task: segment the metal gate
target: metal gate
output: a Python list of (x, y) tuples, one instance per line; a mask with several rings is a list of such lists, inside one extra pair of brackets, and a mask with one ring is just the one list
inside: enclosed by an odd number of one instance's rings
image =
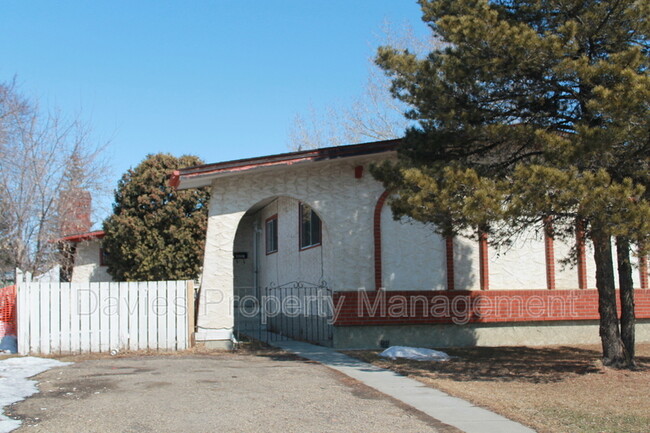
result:
[(280, 285), (272, 285), (261, 290), (260, 296), (247, 295), (235, 300), (234, 306), (235, 320), (235, 336), (240, 341), (251, 339), (266, 343), (291, 339), (306, 341), (316, 344), (327, 346), (332, 346), (332, 320), (333, 314), (332, 293), (325, 282), (317, 284), (301, 281), (295, 281)]

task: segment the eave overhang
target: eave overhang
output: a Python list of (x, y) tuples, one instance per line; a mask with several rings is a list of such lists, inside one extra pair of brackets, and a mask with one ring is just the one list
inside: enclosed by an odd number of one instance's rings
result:
[(289, 166), (315, 163), (334, 159), (358, 157), (395, 151), (400, 141), (399, 139), (351, 145), (339, 146), (287, 153), (202, 165), (175, 170), (170, 177), (169, 185), (179, 190), (209, 186), (215, 179), (239, 174), (274, 170)]
[(105, 232), (102, 230), (95, 231), (83, 233), (70, 235), (63, 237), (59, 238), (58, 241), (65, 242), (69, 242), (76, 243), (89, 240), (96, 239), (101, 239), (105, 236)]

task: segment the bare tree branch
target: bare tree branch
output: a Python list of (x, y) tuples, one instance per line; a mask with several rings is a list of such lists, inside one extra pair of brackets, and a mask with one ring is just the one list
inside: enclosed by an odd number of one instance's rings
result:
[[(289, 132), (289, 147), (294, 150), (308, 149), (369, 141), (385, 140), (400, 137), (411, 123), (404, 115), (408, 107), (396, 99), (390, 93), (391, 81), (371, 58), (369, 62), (367, 81), (360, 96), (356, 97), (350, 106), (339, 107), (335, 106), (314, 108), (310, 107), (307, 113), (296, 115)], [(410, 26), (402, 25), (396, 28), (386, 21), (378, 38), (380, 45), (388, 45), (409, 51), (419, 56), (423, 55), (441, 44), (436, 38), (430, 37), (424, 39), (418, 37)]]
[(88, 127), (78, 119), (66, 120), (60, 112), (43, 113), (36, 105), (18, 93), (14, 83), (0, 84), (0, 195), (0, 264), (5, 270), (17, 267), (35, 274), (45, 271), (59, 261), (58, 247), (55, 240), (65, 234), (62, 229), (68, 219), (78, 217), (77, 213), (65, 211), (80, 205), (80, 201), (71, 194), (84, 192), (98, 197), (109, 193), (108, 166), (101, 156), (105, 146), (92, 144)]

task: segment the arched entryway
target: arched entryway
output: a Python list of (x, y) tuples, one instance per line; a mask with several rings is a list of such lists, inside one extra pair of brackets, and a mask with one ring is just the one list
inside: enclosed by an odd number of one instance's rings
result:
[(294, 338), (322, 344), (330, 344), (332, 338), (331, 323), (331, 292), (326, 282), (331, 248), (325, 222), (311, 204), (289, 196), (273, 196), (260, 201), (247, 210), (239, 222), (233, 244), (233, 283), (234, 293), (233, 312), (236, 338), (252, 338), (265, 341), (284, 338)]

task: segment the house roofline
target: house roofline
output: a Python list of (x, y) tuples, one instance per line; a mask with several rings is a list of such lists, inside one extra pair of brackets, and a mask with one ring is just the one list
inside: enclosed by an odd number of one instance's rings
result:
[(70, 235), (59, 238), (58, 241), (73, 242), (80, 242), (93, 239), (100, 239), (104, 237), (106, 233), (102, 230), (98, 230), (89, 232)]
[[(169, 185), (176, 189), (182, 189), (208, 185), (214, 176), (238, 173), (264, 167), (286, 166), (306, 162), (314, 162), (394, 151), (400, 143), (400, 139), (389, 140), (350, 145), (338, 146), (264, 156), (189, 167), (173, 171), (169, 180)], [(194, 179), (198, 185), (187, 186), (183, 184)]]

